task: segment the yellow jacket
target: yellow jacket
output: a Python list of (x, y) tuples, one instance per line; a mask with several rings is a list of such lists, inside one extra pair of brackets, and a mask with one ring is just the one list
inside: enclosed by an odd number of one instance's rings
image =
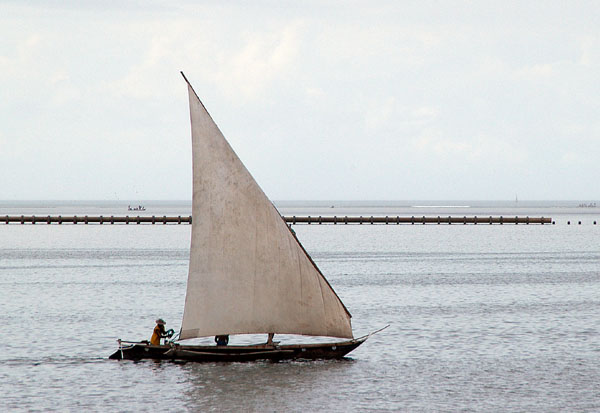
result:
[(153, 345), (160, 345), (160, 339), (165, 336), (164, 335), (165, 333), (165, 329), (164, 325), (159, 324), (155, 326), (150, 342)]

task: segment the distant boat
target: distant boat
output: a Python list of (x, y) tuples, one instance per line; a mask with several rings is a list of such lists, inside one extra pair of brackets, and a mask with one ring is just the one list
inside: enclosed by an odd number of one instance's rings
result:
[[(289, 227), (232, 149), (185, 77), (188, 87), (192, 136), (193, 178), (192, 230), (187, 290), (181, 330), (175, 340), (168, 340), (164, 345), (152, 345), (147, 342), (128, 342), (119, 340), (119, 348), (110, 359), (160, 359), (198, 361), (238, 361), (300, 359), (324, 359), (341, 358), (364, 342), (370, 335), (354, 339), (351, 324), (351, 315)], [(229, 336), (235, 334), (290, 334), (344, 338), (338, 342), (281, 345), (270, 337), (267, 342), (253, 345), (185, 345), (177, 341), (203, 337)]]
[(128, 211), (144, 211), (147, 209), (144, 206), (140, 205), (133, 207), (132, 208), (130, 204), (128, 207)]

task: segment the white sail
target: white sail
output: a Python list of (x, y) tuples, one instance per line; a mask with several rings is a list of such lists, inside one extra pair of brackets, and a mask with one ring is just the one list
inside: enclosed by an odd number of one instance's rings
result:
[(290, 230), (278, 212), (234, 152), (188, 83), (193, 150), (193, 200), (191, 250), (185, 307), (180, 338), (184, 339), (225, 334), (279, 333), (352, 338), (351, 316), (331, 287)]

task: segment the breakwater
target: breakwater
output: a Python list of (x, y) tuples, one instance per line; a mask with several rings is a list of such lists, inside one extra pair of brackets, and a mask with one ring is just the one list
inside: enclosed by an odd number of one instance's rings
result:
[[(282, 218), (289, 224), (295, 225), (300, 224), (311, 224), (315, 225), (324, 224), (341, 225), (356, 224), (360, 225), (379, 224), (389, 225), (412, 224), (459, 224), (486, 225), (495, 224), (499, 225), (508, 224), (550, 224), (554, 221), (549, 217), (512, 216), (283, 216)], [(81, 216), (72, 216), (50, 215), (46, 216), (24, 215), (6, 215), (0, 217), (0, 223), (11, 224), (122, 224), (192, 224), (192, 216)]]

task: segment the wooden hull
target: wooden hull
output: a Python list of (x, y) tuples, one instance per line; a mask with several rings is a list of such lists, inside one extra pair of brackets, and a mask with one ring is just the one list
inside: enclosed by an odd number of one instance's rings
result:
[(246, 362), (260, 360), (266, 360), (275, 361), (301, 359), (305, 360), (328, 359), (337, 359), (342, 358), (365, 341), (367, 337), (348, 341), (331, 343), (282, 345), (272, 346), (260, 345), (238, 346), (198, 346), (177, 344), (156, 346), (144, 343), (133, 343), (129, 345), (123, 345), (108, 358), (119, 360), (125, 359), (132, 360), (152, 359), (157, 360), (171, 360), (201, 362)]

